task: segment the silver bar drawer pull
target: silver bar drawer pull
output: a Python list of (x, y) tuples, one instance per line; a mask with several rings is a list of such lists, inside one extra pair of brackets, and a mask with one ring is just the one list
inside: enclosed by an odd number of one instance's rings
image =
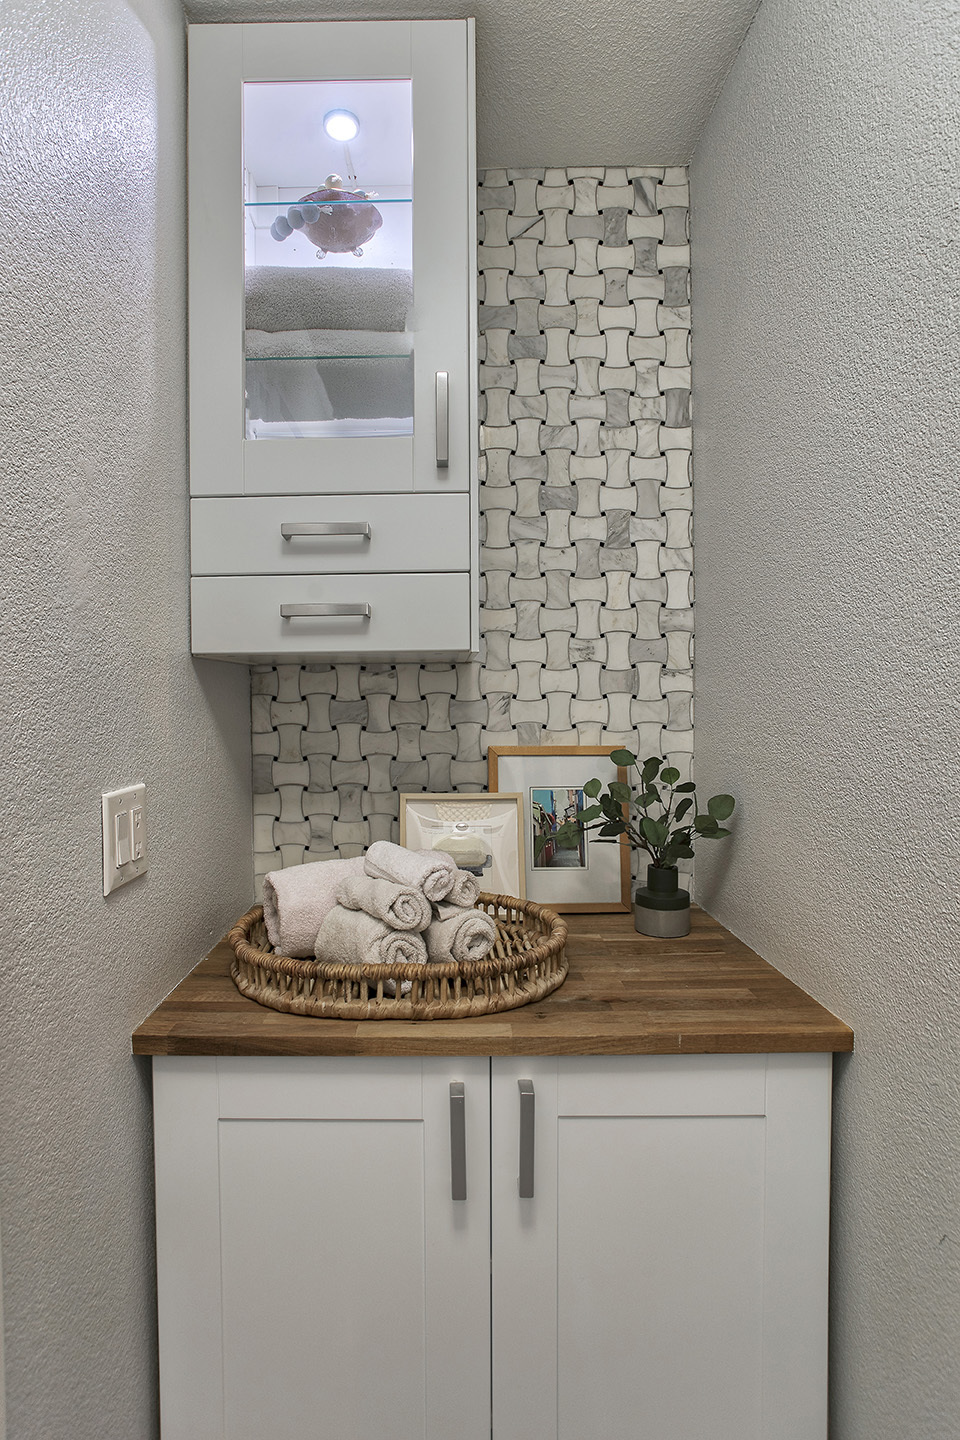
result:
[(449, 372), (437, 371), (436, 377), (436, 468), (449, 468)]
[(450, 1097), (451, 1182), (451, 1197), (453, 1201), (465, 1201), (467, 1197), (465, 1115), (465, 1088), (463, 1082), (451, 1082), (449, 1087)]
[(297, 537), (309, 537), (362, 536), (369, 539), (371, 535), (371, 528), (369, 522), (322, 523), (293, 522), (281, 524), (281, 536), (285, 541)]
[(520, 1096), (520, 1128), (518, 1189), (520, 1198), (534, 1198), (535, 1116), (535, 1094), (533, 1082), (529, 1079), (520, 1079), (518, 1083)]
[(361, 617), (368, 620), (371, 615), (371, 606), (365, 603), (351, 604), (320, 604), (281, 604), (279, 608), (280, 617), (285, 619), (315, 617)]

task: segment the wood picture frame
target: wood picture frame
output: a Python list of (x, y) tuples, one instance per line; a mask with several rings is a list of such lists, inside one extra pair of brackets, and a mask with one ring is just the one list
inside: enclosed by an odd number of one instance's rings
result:
[[(591, 836), (584, 835), (577, 863), (553, 865), (554, 855), (549, 853), (545, 866), (538, 862), (545, 848), (537, 846), (557, 823), (557, 808), (549, 811), (535, 799), (534, 792), (572, 792), (606, 768), (597, 762), (607, 760), (610, 773), (606, 778), (628, 783), (627, 769), (609, 764), (610, 754), (621, 746), (490, 746), (488, 750), (488, 788), (491, 794), (498, 793), (501, 780), (508, 785), (509, 793), (521, 793), (527, 818), (524, 836), (526, 897), (561, 913), (601, 913), (632, 911), (630, 846), (623, 835), (616, 846), (604, 844), (602, 850)], [(594, 860), (598, 894), (589, 896), (591, 856)], [(540, 834), (534, 837), (533, 826), (539, 826)], [(575, 801), (570, 793), (568, 809)]]
[(411, 849), (445, 848), (435, 843), (444, 830), (452, 834), (455, 823), (471, 824), (475, 815), (474, 833), (484, 833), (489, 843), (489, 852), (475, 868), (458, 859), (458, 863), (475, 875), (482, 891), (525, 899), (525, 875), (523, 798), (520, 793), (413, 792), (400, 794), (400, 844)]

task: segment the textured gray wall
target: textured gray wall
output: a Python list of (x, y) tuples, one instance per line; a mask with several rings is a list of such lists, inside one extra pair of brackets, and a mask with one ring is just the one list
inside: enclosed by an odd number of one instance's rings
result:
[[(4, 440), (0, 449), (3, 552), (0, 609), (5, 674), (0, 729), (3, 841), (3, 950), (0, 959), (0, 1166), (9, 1440), (143, 1440), (155, 1432), (149, 1071), (130, 1057), (130, 1031), (247, 903), (251, 856), (247, 670), (192, 663), (188, 657), (184, 375), (183, 21), (175, 0), (7, 1), (0, 40), (3, 293), (0, 303)], [(136, 779), (146, 780), (151, 851), (148, 875), (104, 900), (101, 891), (99, 792)]]
[(479, 660), (456, 665), (415, 663), (264, 668), (253, 672), (254, 850), (258, 876), (285, 865), (357, 853), (377, 839), (397, 839), (400, 791), (485, 790), (488, 745), (625, 744), (642, 755), (662, 753), (687, 777), (692, 757), (691, 548), (688, 189), (685, 168), (609, 168), (483, 171), (480, 185), (481, 643)]
[(724, 922), (856, 1028), (856, 1054), (838, 1065), (835, 1150), (833, 1434), (839, 1440), (941, 1440), (956, 1433), (960, 1402), (960, 934), (957, 903), (960, 661), (957, 456), (960, 451), (958, 332), (960, 261), (956, 183), (960, 154), (958, 6), (892, 0), (765, 0), (708, 125), (692, 169), (696, 473), (697, 661), (697, 776), (707, 790), (730, 789), (740, 801), (737, 839), (697, 862), (698, 894)]
[(759, 0), (589, 0), (577, 5), (561, 0), (336, 0), (186, 0), (190, 21), (205, 22), (476, 17), (478, 158), (480, 166), (675, 165), (686, 163)]

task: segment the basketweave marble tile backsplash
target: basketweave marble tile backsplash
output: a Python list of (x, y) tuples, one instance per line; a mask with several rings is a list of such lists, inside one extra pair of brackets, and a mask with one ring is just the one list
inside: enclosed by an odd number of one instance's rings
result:
[(644, 755), (661, 753), (688, 778), (692, 762), (693, 620), (688, 183), (686, 168), (595, 168), (488, 170), (479, 177), (481, 571), (481, 652), (475, 663), (257, 666), (252, 673), (254, 844), (258, 891), (266, 871), (311, 860), (353, 855), (377, 839), (397, 839), (400, 791), (485, 790), (487, 744), (624, 744)]

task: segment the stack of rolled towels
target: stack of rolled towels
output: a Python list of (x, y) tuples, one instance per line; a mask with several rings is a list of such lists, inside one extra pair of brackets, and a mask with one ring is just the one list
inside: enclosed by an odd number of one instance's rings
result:
[(475, 907), (479, 892), (477, 881), (444, 852), (411, 850), (379, 840), (361, 858), (316, 862), (270, 873), (265, 879), (263, 902), (265, 924), (273, 950), (289, 956), (313, 955), (326, 962), (386, 964), (479, 960), (493, 948), (497, 934), (494, 918)]

